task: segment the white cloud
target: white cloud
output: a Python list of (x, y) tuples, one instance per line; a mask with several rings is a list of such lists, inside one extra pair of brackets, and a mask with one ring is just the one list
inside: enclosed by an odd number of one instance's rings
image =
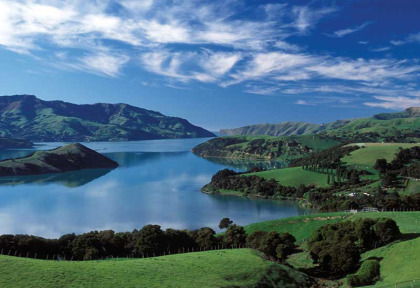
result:
[(388, 46), (384, 47), (382, 47), (371, 49), (372, 52), (385, 52), (391, 50), (392, 48)]
[(316, 23), (322, 18), (329, 14), (336, 12), (338, 10), (334, 7), (326, 7), (317, 9), (315, 8), (311, 8), (308, 6), (295, 6), (292, 11), (292, 12), (296, 18), (294, 25), (300, 32), (307, 32), (309, 29), (314, 28)]
[(402, 61), (389, 59), (374, 59), (370, 60), (360, 59), (355, 60), (343, 58), (331, 58), (321, 63), (321, 64), (309, 67), (306, 70), (314, 72), (324, 77), (347, 80), (373, 82), (382, 81), (388, 79), (409, 79), (415, 77), (414, 73), (420, 71), (420, 66), (415, 64), (410, 65), (406, 61)]
[(405, 39), (401, 40), (391, 40), (390, 43), (395, 46), (399, 46), (404, 45), (410, 43), (415, 43), (420, 44), (420, 32), (416, 33), (415, 33), (408, 35)]
[(208, 73), (212, 74), (216, 76), (221, 76), (229, 72), (232, 68), (242, 57), (240, 53), (225, 53), (222, 52), (218, 53), (211, 53), (207, 55), (199, 60), (200, 66)]
[(382, 107), (382, 108), (398, 110), (405, 109), (411, 107), (420, 106), (420, 98), (416, 98), (406, 97), (402, 96), (394, 97), (376, 96), (375, 99), (380, 100), (380, 102), (365, 102), (364, 105), (372, 107)]
[(256, 79), (263, 77), (276, 74), (287, 74), (290, 70), (309, 65), (314, 62), (315, 59), (309, 56), (301, 54), (294, 54), (279, 52), (272, 52), (268, 53), (262, 53), (256, 54), (248, 64), (247, 68), (231, 76), (240, 82), (245, 80)]
[(316, 104), (312, 104), (308, 102), (305, 100), (297, 100), (295, 103), (295, 104), (300, 105), (312, 106)]
[(110, 54), (102, 52), (99, 53), (83, 57), (81, 63), (84, 64), (80, 66), (80, 69), (86, 69), (95, 73), (103, 74), (109, 76), (113, 77), (117, 76), (120, 72), (123, 66), (129, 59), (129, 57), (125, 55)]
[(371, 22), (366, 22), (358, 26), (356, 26), (352, 28), (348, 28), (335, 31), (333, 34), (325, 34), (328, 35), (328, 36), (340, 38), (345, 36), (359, 31), (373, 23)]

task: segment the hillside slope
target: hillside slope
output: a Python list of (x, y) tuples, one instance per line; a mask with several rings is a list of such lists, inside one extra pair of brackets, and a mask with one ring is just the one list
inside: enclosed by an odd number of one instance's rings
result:
[(89, 105), (80, 105), (59, 101), (44, 101), (31, 95), (17, 95), (0, 97), (0, 136), (27, 139), (33, 141), (61, 141), (68, 142), (91, 141), (117, 141), (174, 138), (214, 137), (214, 134), (202, 128), (193, 125), (184, 119), (176, 117), (169, 117), (157, 112), (136, 107), (126, 104), (111, 104), (101, 103)]
[(352, 142), (365, 141), (369, 141), (376, 142), (380, 141), (391, 142), (404, 142), (415, 141), (415, 139), (420, 137), (420, 107), (413, 107), (407, 109), (402, 112), (392, 113), (382, 113), (369, 118), (365, 118), (346, 120), (340, 120), (325, 124), (317, 124), (301, 122), (285, 122), (278, 124), (262, 124), (252, 125), (234, 129), (224, 129), (220, 130), (220, 136), (247, 135), (257, 136), (262, 135), (274, 136), (293, 135), (322, 134), (335, 139)]
[(99, 153), (80, 144), (79, 143), (66, 145), (49, 151), (37, 151), (26, 157), (0, 161), (0, 176), (8, 176), (31, 175), (48, 174), (65, 172), (83, 170), (81, 169), (112, 168), (116, 168), (118, 163), (104, 156)]
[(258, 253), (249, 249), (236, 249), (172, 255), (155, 258), (122, 260), (65, 262), (39, 260), (5, 256), (0, 256), (0, 287), (6, 287), (156, 287), (311, 287), (312, 281), (309, 277), (288, 267), (284, 266), (262, 259)]
[(237, 158), (264, 159), (272, 159), (285, 160), (303, 156), (309, 153), (329, 148), (338, 145), (338, 141), (330, 139), (326, 137), (315, 135), (308, 135), (304, 136), (293, 136), (271, 137), (267, 136), (263, 137), (241, 136), (227, 137), (220, 137), (212, 139), (193, 148), (192, 152), (202, 157)]

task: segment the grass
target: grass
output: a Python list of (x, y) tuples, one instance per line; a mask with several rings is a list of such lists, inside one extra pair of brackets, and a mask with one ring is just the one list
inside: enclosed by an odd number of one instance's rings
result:
[(377, 171), (372, 169), (375, 164), (377, 159), (384, 158), (389, 162), (393, 160), (400, 147), (404, 148), (408, 148), (413, 147), (420, 144), (396, 143), (363, 143), (366, 148), (359, 149), (353, 152), (348, 156), (343, 157), (342, 160), (344, 162), (348, 165), (357, 168), (370, 170)]
[[(401, 212), (359, 213), (355, 214), (337, 213), (328, 213), (308, 215), (276, 220), (262, 222), (249, 225), (244, 228), (249, 233), (259, 230), (267, 231), (288, 232), (294, 235), (301, 247), (305, 249), (306, 245), (305, 240), (309, 238), (316, 229), (324, 225), (344, 221), (351, 221), (362, 218), (390, 218), (396, 221), (402, 233), (411, 235), (420, 234), (420, 211), (415, 212)], [(389, 285), (409, 280), (420, 279), (420, 237), (411, 240), (395, 242), (383, 247), (373, 250), (367, 252), (362, 255), (362, 260), (372, 257), (379, 257), (383, 258), (380, 262), (381, 280), (375, 286)], [(305, 268), (312, 267), (308, 252), (304, 251), (296, 254), (289, 258), (287, 262), (297, 268)]]
[(298, 283), (307, 281), (306, 275), (286, 267), (262, 259), (258, 253), (248, 249), (236, 249), (234, 250), (227, 250), (182, 254), (154, 258), (77, 262), (61, 261), (63, 262), (30, 259), (7, 256), (0, 256), (0, 287), (134, 287), (251, 287), (257, 285), (263, 277), (268, 281), (276, 281), (280, 287), (295, 287), (292, 279)]
[(301, 243), (310, 237), (315, 230), (324, 225), (341, 222), (341, 221), (354, 220), (361, 218), (390, 218), (396, 221), (402, 233), (420, 233), (420, 212), (383, 212), (377, 213), (373, 212), (369, 213), (361, 213), (353, 214), (341, 212), (336, 212), (334, 213), (326, 213), (306, 215), (293, 217), (282, 219), (260, 222), (245, 226), (245, 229), (248, 234), (259, 230), (268, 231), (287, 232), (293, 235), (297, 239), (297, 243)]
[(325, 174), (304, 170), (300, 167), (294, 167), (292, 168), (287, 168), (271, 170), (256, 173), (246, 174), (244, 175), (255, 175), (264, 178), (268, 180), (272, 178), (278, 181), (281, 185), (286, 186), (299, 187), (301, 184), (308, 185), (314, 184), (319, 187), (323, 187), (328, 186), (327, 181), (327, 174)]
[(409, 280), (420, 279), (420, 237), (411, 240), (393, 243), (377, 249), (369, 251), (363, 254), (363, 259), (366, 259), (370, 257), (379, 257), (383, 258), (380, 262), (381, 280), (374, 286), (393, 285), (396, 283)]
[[(272, 287), (302, 287), (310, 281), (304, 274), (287, 267), (262, 259), (260, 254), (249, 249), (234, 249), (173, 255), (161, 257), (144, 259), (126, 259), (102, 261), (72, 262), (61, 262), (30, 259), (4, 256), (0, 256), (0, 287), (161, 287), (253, 287), (267, 283)], [(295, 236), (302, 248), (306, 247), (304, 241), (310, 237), (315, 230), (323, 225), (362, 218), (375, 218), (384, 217), (394, 219), (403, 233), (408, 234), (420, 233), (420, 212), (382, 212), (380, 213), (360, 213), (356, 214), (340, 213), (326, 213), (300, 216), (251, 224), (244, 227), (248, 234), (258, 230), (284, 232), (288, 232)], [(373, 256), (384, 258), (380, 261), (381, 267), (381, 281), (375, 285), (379, 286), (420, 278), (419, 272), (420, 262), (420, 238), (411, 238), (411, 240), (396, 242), (381, 248), (370, 251), (362, 255), (363, 260)], [(311, 262), (306, 251), (292, 256), (289, 263), (301, 267), (311, 267)]]
[(297, 239), (297, 243), (300, 243), (308, 239), (316, 229), (324, 225), (339, 222), (347, 218), (349, 214), (347, 213), (324, 213), (322, 214), (316, 214), (301, 216), (299, 216), (282, 219), (266, 221), (252, 224), (244, 227), (247, 233), (250, 234), (254, 232), (259, 230), (266, 231), (275, 231), (280, 233), (287, 232), (293, 235)]
[(406, 190), (401, 194), (405, 195), (409, 195), (417, 193), (419, 193), (420, 189), (420, 181), (409, 180)]

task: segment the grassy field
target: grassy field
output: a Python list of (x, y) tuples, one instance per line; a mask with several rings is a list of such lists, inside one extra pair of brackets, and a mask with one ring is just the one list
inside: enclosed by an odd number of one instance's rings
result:
[[(6, 256), (0, 256), (0, 287), (6, 288), (11, 287), (254, 287), (264, 276), (266, 281), (275, 281), (279, 287), (297, 287), (294, 285), (307, 281), (306, 276), (287, 267), (270, 262), (261, 258), (258, 253), (249, 249), (213, 251), (183, 254), (144, 259), (131, 259), (100, 261), (74, 262), (63, 262), (30, 259)], [(294, 278), (295, 283), (289, 279)]]
[[(100, 261), (74, 262), (66, 261), (61, 262), (30, 259), (6, 256), (0, 256), (0, 287), (136, 287), (254, 287), (266, 283), (270, 283), (271, 287), (300, 287), (301, 284), (310, 282), (309, 278), (303, 274), (292, 269), (263, 259), (260, 254), (249, 249), (225, 250), (200, 252), (145, 259), (127, 259)], [(391, 218), (395, 220), (403, 233), (412, 234), (410, 238), (368, 252), (362, 255), (363, 259), (371, 257), (382, 257), (381, 264), (381, 280), (376, 286), (392, 284), (397, 282), (420, 278), (420, 238), (415, 238), (415, 233), (420, 233), (420, 212), (384, 212), (380, 213), (360, 213), (356, 214), (338, 213), (328, 213), (300, 216), (252, 224), (245, 227), (248, 234), (258, 230), (288, 232), (294, 235), (302, 248), (306, 247), (304, 240), (309, 238), (315, 230), (323, 225), (362, 218), (377, 218), (382, 217)], [(312, 265), (306, 251), (295, 255), (288, 262), (303, 267)]]
[(383, 258), (380, 262), (381, 280), (374, 286), (395, 285), (395, 283), (409, 280), (420, 279), (420, 237), (414, 239), (393, 243), (383, 247), (373, 250), (367, 252), (362, 255), (363, 259), (366, 259), (370, 257), (379, 257)]
[(282, 219), (267, 221), (251, 224), (244, 227), (248, 234), (258, 230), (267, 231), (288, 232), (296, 237), (298, 244), (309, 238), (316, 229), (324, 225), (349, 220), (355, 220), (361, 218), (390, 218), (396, 221), (402, 233), (420, 233), (420, 212), (383, 212), (377, 213), (373, 212), (369, 213), (360, 213), (354, 214), (338, 212), (333, 213), (325, 213), (299, 216)]
[(407, 195), (413, 194), (415, 193), (419, 193), (420, 189), (420, 181), (418, 181), (410, 180), (408, 184), (404, 194)]
[[(304, 250), (306, 246), (304, 240), (309, 238), (315, 230), (323, 225), (343, 221), (354, 220), (362, 218), (390, 218), (396, 221), (402, 233), (414, 235), (420, 234), (420, 212), (387, 212), (373, 213), (359, 213), (355, 214), (335, 213), (316, 214), (269, 221), (252, 224), (245, 227), (248, 234), (258, 230), (269, 231), (274, 230), (280, 232), (288, 232), (296, 237), (298, 243)], [(395, 283), (414, 279), (420, 279), (420, 237), (411, 240), (399, 241), (378, 249), (372, 250), (362, 255), (362, 259), (366, 259), (373, 256), (383, 258), (380, 262), (382, 279), (375, 285), (379, 287), (383, 285), (394, 285)], [(298, 268), (305, 268), (313, 266), (307, 251), (293, 255), (288, 259), (288, 263)]]
[(394, 159), (396, 153), (398, 153), (400, 147), (404, 148), (408, 148), (413, 147), (420, 144), (396, 143), (363, 143), (366, 147), (352, 152), (349, 156), (342, 157), (342, 161), (346, 163), (357, 168), (364, 169), (372, 170), (375, 164), (377, 159), (384, 158), (389, 162)]
[(287, 168), (271, 170), (255, 173), (244, 175), (256, 175), (264, 178), (268, 180), (272, 178), (278, 181), (281, 185), (286, 186), (298, 187), (302, 184), (307, 185), (314, 184), (319, 187), (328, 186), (327, 181), (327, 174), (318, 173), (302, 169), (302, 167), (294, 167), (292, 168)]
[(267, 231), (287, 232), (291, 234), (296, 237), (298, 244), (309, 238), (316, 229), (324, 225), (334, 223), (340, 222), (349, 217), (349, 213), (324, 213), (322, 214), (318, 214), (299, 216), (282, 219), (266, 221), (252, 224), (244, 227), (247, 233), (250, 234), (258, 230)]

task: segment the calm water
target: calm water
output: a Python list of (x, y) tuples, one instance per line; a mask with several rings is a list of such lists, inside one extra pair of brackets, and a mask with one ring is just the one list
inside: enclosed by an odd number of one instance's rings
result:
[[(0, 234), (31, 234), (46, 237), (54, 237), (71, 232), (80, 233), (96, 230), (112, 229), (116, 231), (130, 231), (148, 224), (160, 224), (163, 228), (192, 229), (207, 226), (216, 229), (221, 218), (229, 217), (239, 224), (243, 225), (264, 220), (298, 215), (308, 212), (291, 202), (248, 199), (230, 196), (207, 195), (200, 192), (200, 188), (210, 181), (211, 176), (219, 170), (227, 167), (237, 170), (243, 170), (257, 164), (264, 167), (277, 166), (282, 164), (265, 162), (257, 163), (241, 161), (224, 161), (202, 159), (190, 153), (190, 149), (207, 139), (190, 139), (186, 140), (163, 140), (113, 143), (83, 143), (87, 146), (119, 162), (120, 167), (114, 170), (89, 170), (57, 175), (49, 175), (30, 177), (0, 178)], [(0, 159), (25, 156), (32, 150), (0, 151)], [(63, 143), (39, 143), (36, 150), (51, 149)]]

